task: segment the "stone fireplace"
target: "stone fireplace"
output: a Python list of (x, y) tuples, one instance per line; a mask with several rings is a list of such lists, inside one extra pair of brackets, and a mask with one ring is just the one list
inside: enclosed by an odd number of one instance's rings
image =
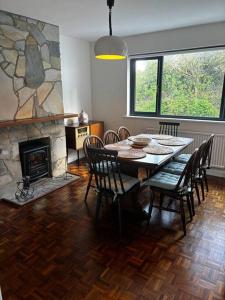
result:
[(49, 138), (50, 143), (51, 165), (52, 176), (55, 177), (59, 176), (65, 173), (66, 169), (66, 151), (65, 130), (63, 121), (50, 121), (52, 122), (37, 123), (14, 127), (0, 128), (0, 133), (0, 198), (10, 199), (15, 193), (17, 186), (17, 182), (21, 180), (22, 176), (22, 171), (19, 148), (19, 143), (44, 138)]
[[(0, 198), (10, 199), (15, 193), (17, 186), (17, 182), (21, 180), (22, 176), (22, 172), (19, 145), (38, 139), (49, 139), (50, 161), (49, 168), (53, 177), (59, 176), (65, 173), (66, 167), (66, 151), (65, 130), (63, 120), (54, 120), (54, 116), (62, 115), (64, 111), (63, 107), (61, 73), (60, 53), (59, 40), (59, 28), (57, 26), (27, 17), (14, 14), (0, 10), (0, 118)], [(30, 121), (23, 125), (18, 125), (18, 121), (28, 120)], [(45, 121), (51, 117), (53, 121)], [(17, 126), (13, 126), (14, 122), (17, 122)], [(10, 127), (6, 124), (10, 121)]]
[(17, 15), (6, 12), (0, 10), (0, 103), (1, 107), (0, 114), (0, 120), (6, 120), (20, 119), (45, 116), (63, 113), (61, 72), (59, 37), (59, 28), (57, 26), (22, 16)]

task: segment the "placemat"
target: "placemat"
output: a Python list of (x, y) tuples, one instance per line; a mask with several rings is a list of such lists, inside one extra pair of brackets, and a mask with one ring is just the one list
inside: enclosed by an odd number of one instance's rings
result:
[(175, 138), (171, 135), (157, 134), (152, 134), (148, 135), (153, 139), (160, 140), (169, 140), (173, 138)]
[(118, 157), (126, 159), (137, 159), (144, 158), (146, 155), (146, 153), (141, 150), (140, 150), (130, 149), (132, 150), (123, 151), (119, 151), (118, 153)]
[(156, 145), (150, 145), (148, 146), (143, 148), (143, 151), (150, 154), (159, 155), (165, 155), (170, 154), (174, 152), (172, 148), (171, 147), (167, 147)]
[(120, 141), (116, 144), (123, 145), (130, 145), (133, 143), (129, 140), (127, 139), (125, 140)]
[(131, 149), (131, 146), (122, 144), (118, 144), (117, 143), (113, 144), (109, 144), (104, 146), (105, 149), (110, 150), (120, 151), (124, 150), (125, 151)]
[(157, 143), (162, 145), (169, 146), (181, 146), (186, 144), (186, 143), (183, 139), (177, 138), (172, 138), (174, 139), (166, 140), (157, 140)]

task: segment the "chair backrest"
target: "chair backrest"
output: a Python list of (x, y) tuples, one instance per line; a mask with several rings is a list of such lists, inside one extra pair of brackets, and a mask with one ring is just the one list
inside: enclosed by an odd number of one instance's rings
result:
[(205, 140), (204, 140), (198, 149), (197, 154), (196, 152), (195, 158), (193, 163), (192, 172), (192, 178), (193, 180), (197, 177), (195, 176), (201, 175), (201, 168), (203, 160), (203, 156), (207, 145), (207, 141)]
[(175, 190), (178, 190), (182, 188), (185, 188), (191, 185), (193, 176), (193, 167), (197, 153), (199, 149), (197, 147), (192, 154), (185, 167), (182, 173), (176, 186)]
[(126, 126), (123, 126), (119, 127), (119, 128), (117, 132), (119, 137), (121, 141), (126, 139), (130, 136), (130, 132), (129, 132), (128, 128), (124, 127)]
[(215, 138), (215, 134), (211, 134), (211, 135), (207, 141), (206, 144), (202, 158), (202, 166), (207, 166), (205, 167), (210, 168), (211, 162), (212, 151), (214, 136)]
[(87, 147), (91, 145), (92, 146), (95, 148), (103, 148), (104, 146), (104, 144), (102, 140), (98, 136), (92, 135), (87, 136), (84, 140), (83, 145), (83, 147), (84, 153), (87, 160), (89, 162), (87, 150)]
[(180, 125), (180, 123), (174, 122), (167, 122), (161, 121), (163, 122), (159, 122), (160, 127), (159, 132), (159, 134), (164, 134), (168, 135), (177, 136), (178, 134), (178, 128)]
[(113, 130), (109, 130), (105, 132), (103, 139), (105, 145), (110, 144), (116, 143), (120, 141), (120, 139), (117, 133)]
[(120, 172), (120, 168), (118, 160), (117, 161), (118, 152), (113, 150), (101, 149), (95, 148), (90, 145), (87, 149), (88, 156), (90, 160), (92, 170), (95, 177), (96, 182), (96, 186), (99, 191), (110, 190), (116, 192), (120, 189), (124, 194), (125, 192)]

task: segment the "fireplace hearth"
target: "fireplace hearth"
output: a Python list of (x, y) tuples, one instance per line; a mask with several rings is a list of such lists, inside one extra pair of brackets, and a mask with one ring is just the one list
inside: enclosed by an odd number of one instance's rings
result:
[(28, 177), (30, 178), (30, 182), (33, 182), (41, 178), (46, 177), (50, 177), (52, 176), (51, 171), (50, 138), (41, 138), (43, 139), (38, 139), (19, 143), (19, 148), (21, 165), (22, 169), (22, 176), (24, 177)]

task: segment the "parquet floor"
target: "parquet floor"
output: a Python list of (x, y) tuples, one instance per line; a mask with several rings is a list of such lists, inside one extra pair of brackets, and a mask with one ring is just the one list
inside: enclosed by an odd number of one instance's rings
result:
[[(21, 208), (16, 208), (4, 202), (0, 202), (0, 282), (4, 300), (14, 300), (21, 299), (38, 300), (42, 299), (49, 300), (63, 299), (68, 300), (166, 300), (190, 300), (199, 299), (210, 300), (225, 299), (225, 184), (224, 180), (210, 178), (210, 191), (205, 202), (196, 209), (196, 215), (192, 223), (188, 225), (187, 237), (181, 238), (180, 223), (180, 217), (171, 213), (154, 211), (153, 218), (148, 231), (144, 232), (145, 226), (139, 219), (131, 220), (130, 215), (126, 216), (126, 225), (123, 239), (119, 240), (113, 221), (109, 205), (104, 205), (101, 219), (97, 227), (94, 225), (93, 218), (95, 206), (95, 193), (91, 191), (88, 200), (88, 207), (84, 206), (83, 199), (87, 177), (87, 171), (85, 167), (70, 166), (70, 170), (83, 176), (82, 180), (65, 187)], [(140, 196), (141, 204), (147, 201), (148, 191), (144, 191)]]

